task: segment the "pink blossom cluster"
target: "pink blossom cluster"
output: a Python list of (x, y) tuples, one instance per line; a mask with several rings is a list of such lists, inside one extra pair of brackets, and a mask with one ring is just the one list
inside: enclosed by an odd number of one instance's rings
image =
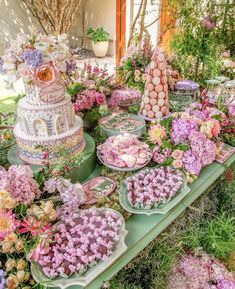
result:
[(157, 206), (162, 203), (167, 203), (179, 190), (183, 182), (183, 178), (181, 173), (169, 167), (161, 167), (163, 168), (151, 169), (146, 169), (142, 171), (131, 177), (127, 178), (126, 184), (128, 191), (128, 199), (132, 206), (139, 208), (141, 207), (147, 209)]
[(205, 134), (201, 132), (195, 131), (189, 135), (190, 148), (192, 148), (184, 153), (183, 162), (184, 166), (186, 169), (190, 174), (199, 175), (202, 168), (202, 167), (207, 165), (211, 163), (215, 160), (216, 154), (216, 146), (214, 142), (207, 138)]
[(91, 109), (94, 105), (96, 103), (97, 105), (101, 105), (106, 103), (106, 99), (104, 94), (95, 90), (91, 90), (87, 89), (78, 94), (76, 98), (76, 102), (74, 104), (74, 108), (75, 112), (80, 112), (82, 111)]
[(147, 144), (138, 140), (137, 136), (124, 133), (126, 134), (116, 136), (112, 136), (107, 139), (104, 143), (97, 147), (98, 152), (101, 159), (104, 163), (117, 167), (122, 168), (132, 168), (142, 166), (150, 161), (152, 157), (152, 152)]
[(124, 88), (120, 88), (122, 89), (117, 89), (113, 90), (110, 98), (108, 104), (110, 107), (121, 106), (127, 104), (135, 104), (141, 100), (141, 95), (140, 91), (134, 89)]
[(76, 272), (80, 274), (84, 273), (88, 268), (94, 265), (101, 260), (106, 260), (114, 251), (117, 243), (120, 239), (120, 231), (123, 221), (119, 214), (114, 211), (110, 210), (92, 208), (92, 209), (80, 211), (71, 218), (66, 218), (63, 223), (61, 223), (54, 226), (55, 232), (52, 237), (52, 240), (47, 240), (48, 242), (38, 246), (37, 250), (37, 254), (31, 252), (31, 257), (42, 266), (43, 272), (50, 277), (55, 277), (59, 275), (63, 276), (69, 276)]
[(108, 76), (108, 72), (107, 67), (102, 68), (97, 65), (93, 66), (89, 63), (86, 65), (86, 69), (87, 77), (90, 79), (94, 79), (99, 78), (104, 79)]
[(33, 172), (29, 166), (25, 165), (13, 165), (7, 170), (9, 171), (0, 171), (0, 189), (6, 190), (10, 193), (13, 198), (22, 203), (26, 205), (30, 205), (34, 200), (39, 198), (42, 194), (40, 190), (38, 185), (34, 179)]
[(212, 258), (205, 253), (200, 254), (202, 255), (196, 257), (192, 255), (187, 255), (182, 258), (179, 263), (174, 267), (170, 276), (169, 281), (167, 288), (170, 289), (200, 289), (198, 288), (207, 289), (235, 289), (235, 284), (232, 273), (229, 272), (224, 266), (224, 265), (217, 260)]
[(59, 192), (60, 201), (64, 202), (63, 203), (58, 210), (58, 213), (60, 217), (60, 219), (65, 219), (69, 216), (70, 216), (79, 209), (80, 205), (84, 203), (85, 199), (84, 192), (81, 184), (80, 183), (72, 184), (69, 180), (61, 178), (53, 178), (55, 179), (50, 179), (45, 182), (44, 184), (44, 188), (48, 193), (52, 193)]
[(161, 147), (160, 146), (156, 146), (153, 150), (153, 161), (159, 164), (161, 164), (167, 161), (168, 158), (170, 157), (172, 149), (168, 148), (161, 150)]
[(215, 28), (216, 24), (211, 17), (207, 16), (209, 17), (204, 17), (206, 18), (202, 19), (201, 23), (203, 27), (204, 26), (206, 29), (211, 30)]

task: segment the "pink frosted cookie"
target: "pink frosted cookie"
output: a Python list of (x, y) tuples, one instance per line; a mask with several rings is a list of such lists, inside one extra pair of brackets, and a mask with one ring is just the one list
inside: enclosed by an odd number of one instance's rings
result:
[(147, 114), (146, 110), (144, 109), (143, 108), (142, 113), (145, 117)]
[(162, 99), (165, 98), (165, 93), (162, 91), (158, 93), (158, 98)]
[(163, 116), (163, 115), (161, 111), (159, 111), (155, 113), (155, 117), (158, 118), (164, 117)]
[(168, 85), (166, 83), (164, 86), (164, 91), (167, 92), (168, 90)]
[(151, 83), (152, 82), (152, 78), (151, 75), (147, 75), (147, 83)]
[(150, 96), (149, 94), (150, 98), (157, 98), (157, 92), (155, 91), (150, 92)]
[(148, 111), (150, 111), (151, 110), (151, 106), (148, 104), (145, 105), (145, 110)]
[(161, 78), (163, 84), (167, 84), (167, 77), (166, 76), (162, 76), (162, 80)]
[(148, 83), (150, 84), (147, 84), (147, 90), (149, 91), (153, 91), (154, 89), (154, 85), (152, 83)]
[(157, 60), (160, 62), (164, 61), (165, 59), (165, 57), (163, 53), (161, 53), (157, 56)]
[(155, 77), (152, 79), (152, 83), (155, 85), (161, 84), (159, 83), (161, 82), (159, 77)]
[(158, 105), (154, 105), (152, 109), (154, 112), (158, 112), (160, 109)]
[(160, 83), (159, 85), (155, 86), (155, 91), (159, 92), (163, 91), (163, 87)]
[(151, 99), (150, 100), (150, 104), (153, 105), (157, 104), (157, 99), (153, 98)]
[(153, 118), (154, 116), (154, 112), (153, 111), (149, 111), (147, 115), (149, 118)]
[(144, 96), (148, 97), (149, 96), (149, 92), (150, 91), (146, 90), (145, 89)]
[(164, 62), (160, 62), (158, 65), (158, 68), (161, 70), (165, 70), (166, 68), (166, 64)]
[(158, 69), (154, 69), (153, 71), (153, 75), (154, 77), (157, 76), (157, 77), (161, 75), (161, 71)]
[(164, 106), (165, 102), (164, 99), (159, 99), (158, 102), (159, 107), (160, 106)]
[(161, 109), (162, 113), (165, 114), (166, 114), (168, 110), (167, 106), (163, 106)]

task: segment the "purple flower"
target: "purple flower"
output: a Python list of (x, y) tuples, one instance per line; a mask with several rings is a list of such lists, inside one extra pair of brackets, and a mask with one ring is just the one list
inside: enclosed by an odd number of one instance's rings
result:
[(7, 274), (6, 273), (4, 270), (0, 269), (0, 289), (5, 289), (6, 287), (7, 280), (6, 277)]
[(175, 89), (180, 90), (195, 90), (199, 88), (199, 84), (193, 81), (189, 80), (185, 80), (181, 81), (178, 81), (175, 85)]
[(195, 175), (199, 175), (202, 167), (200, 160), (197, 156), (192, 150), (189, 150), (184, 153), (183, 162), (185, 169), (191, 174)]
[(203, 25), (206, 29), (211, 30), (215, 28), (216, 24), (212, 19), (211, 17), (206, 17), (201, 21), (202, 27)]
[(228, 110), (230, 115), (235, 117), (235, 104), (231, 104), (228, 106)]
[(173, 121), (171, 139), (176, 143), (174, 144), (179, 144), (185, 142), (188, 137), (192, 131), (196, 131), (198, 129), (198, 125), (196, 121), (192, 120), (184, 119), (176, 119)]
[(0, 56), (0, 73), (5, 73), (5, 69), (3, 67), (4, 62), (2, 58)]
[(43, 58), (42, 54), (39, 50), (35, 49), (28, 49), (24, 51), (22, 55), (22, 59), (30, 66), (34, 68), (36, 68), (41, 64), (43, 60), (42, 58)]
[(217, 281), (217, 289), (235, 289), (235, 282), (233, 280), (227, 279), (220, 279), (218, 280)]

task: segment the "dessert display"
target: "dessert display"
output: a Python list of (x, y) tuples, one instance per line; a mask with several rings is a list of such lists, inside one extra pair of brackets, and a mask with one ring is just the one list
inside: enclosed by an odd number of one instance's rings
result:
[(141, 100), (141, 94), (138, 90), (127, 88), (120, 88), (122, 89), (117, 89), (113, 90), (110, 98), (108, 103), (110, 107), (120, 106), (121, 107), (125, 107), (138, 104)]
[(100, 119), (99, 126), (103, 133), (108, 136), (116, 135), (124, 133), (128, 133), (138, 135), (136, 136), (141, 136), (145, 130), (145, 121), (142, 117), (124, 112), (113, 112), (112, 115), (104, 117)]
[(182, 173), (173, 169), (169, 167), (161, 167), (163, 168), (151, 169), (147, 169), (143, 170), (135, 175), (126, 179), (126, 184), (128, 192), (128, 199), (132, 206), (138, 208), (143, 208), (148, 209), (159, 206), (160, 204), (169, 202), (172, 197), (178, 192), (181, 187), (183, 182), (183, 178)]
[(106, 177), (102, 177), (100, 176), (90, 180), (82, 185), (85, 197), (85, 202), (83, 203), (88, 205), (94, 204), (101, 198), (109, 195), (114, 191), (116, 186), (114, 181)]
[(147, 70), (147, 81), (146, 81), (144, 94), (142, 97), (141, 105), (139, 113), (146, 119), (149, 120), (159, 119), (168, 115), (169, 114), (168, 91), (167, 77), (166, 68), (167, 67), (166, 62), (165, 56), (163, 51), (161, 48), (157, 48), (154, 52), (150, 63)]
[(152, 156), (152, 152), (147, 144), (138, 140), (137, 136), (132, 135), (128, 134), (122, 134), (124, 135), (113, 136), (109, 137), (104, 143), (97, 147), (97, 154), (101, 162), (105, 165), (114, 169), (127, 170), (135, 170), (140, 168), (144, 166), (151, 160)]
[(91, 267), (97, 264), (98, 262), (107, 260), (109, 256), (113, 253), (117, 245), (121, 238), (119, 234), (123, 231), (124, 221), (123, 217), (117, 212), (113, 210), (101, 208), (102, 209), (92, 208), (88, 210), (80, 210), (78, 213), (74, 213), (73, 218), (67, 218), (53, 227), (54, 232), (52, 235), (48, 235), (46, 242), (40, 243), (36, 249), (31, 251), (30, 259), (41, 266), (40, 267), (43, 273), (50, 278), (54, 278), (58, 276), (64, 277), (68, 277), (75, 273), (82, 275)]

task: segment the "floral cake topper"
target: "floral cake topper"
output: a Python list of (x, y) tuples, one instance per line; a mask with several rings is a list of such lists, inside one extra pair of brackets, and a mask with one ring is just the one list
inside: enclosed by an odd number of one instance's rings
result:
[(60, 77), (65, 79), (73, 73), (71, 69), (75, 65), (71, 65), (73, 58), (71, 53), (67, 44), (68, 40), (66, 34), (56, 36), (50, 35), (45, 35), (33, 30), (31, 35), (20, 33), (17, 36), (16, 40), (12, 42), (6, 49), (2, 58), (4, 62), (3, 66), (8, 76), (9, 81), (12, 82), (23, 76), (25, 82), (40, 86), (50, 85)]

